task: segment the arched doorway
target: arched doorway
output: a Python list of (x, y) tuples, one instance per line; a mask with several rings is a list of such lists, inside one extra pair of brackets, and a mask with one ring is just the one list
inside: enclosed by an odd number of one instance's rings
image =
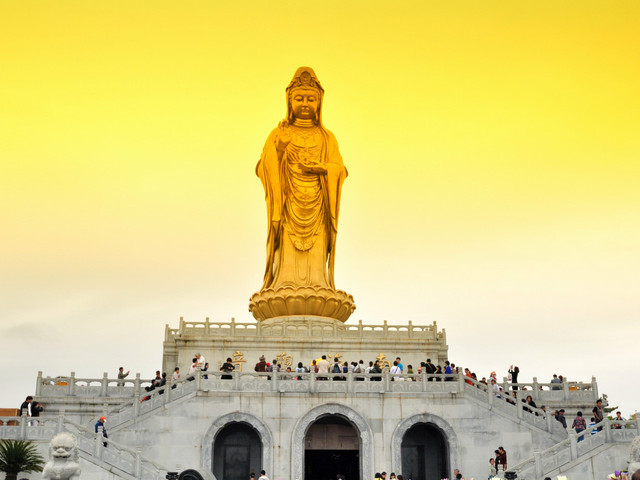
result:
[(217, 479), (232, 480), (246, 480), (252, 472), (256, 474), (255, 478), (259, 477), (262, 466), (262, 443), (259, 435), (253, 427), (243, 422), (234, 422), (226, 425), (220, 430), (215, 438), (212, 450), (212, 472)]
[(402, 439), (401, 450), (401, 471), (404, 478), (409, 478), (413, 480), (439, 480), (443, 478), (449, 478), (448, 455), (448, 446), (444, 434), (434, 423), (416, 423), (406, 431)]
[(310, 425), (306, 432), (304, 441), (305, 449), (304, 456), (305, 460), (304, 471), (304, 478), (316, 480), (335, 480), (340, 476), (346, 480), (360, 480), (361, 463), (359, 434), (352, 424), (345, 418), (339, 415), (326, 415), (320, 417)]

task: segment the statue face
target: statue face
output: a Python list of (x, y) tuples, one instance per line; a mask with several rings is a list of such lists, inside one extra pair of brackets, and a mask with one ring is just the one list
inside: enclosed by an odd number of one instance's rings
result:
[(75, 448), (76, 444), (74, 437), (68, 434), (62, 434), (55, 436), (51, 443), (51, 452), (53, 457), (62, 458), (66, 458), (71, 456)]
[(314, 89), (297, 89), (292, 92), (291, 101), (291, 106), (293, 114), (296, 118), (305, 119), (314, 119), (318, 110), (319, 102), (319, 93)]

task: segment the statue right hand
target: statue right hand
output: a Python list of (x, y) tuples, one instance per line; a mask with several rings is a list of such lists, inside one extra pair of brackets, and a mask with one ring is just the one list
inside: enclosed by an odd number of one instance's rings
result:
[(284, 120), (279, 123), (278, 128), (278, 132), (276, 138), (276, 150), (283, 152), (291, 141), (292, 137), (291, 131), (287, 122), (288, 121)]

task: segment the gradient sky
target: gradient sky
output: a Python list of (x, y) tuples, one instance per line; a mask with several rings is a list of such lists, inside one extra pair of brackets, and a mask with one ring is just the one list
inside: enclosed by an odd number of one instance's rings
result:
[(640, 90), (640, 3), (636, 1), (435, 2), (421, 1), (235, 2), (209, 1), (0, 1), (0, 376), (0, 407), (16, 407), (35, 387), (36, 373), (100, 377), (122, 365), (149, 378), (160, 365), (165, 323), (176, 327), (181, 314), (188, 320), (251, 321), (247, 298), (261, 287), (265, 259), (266, 219), (263, 188), (253, 172), (267, 134), (285, 115), (284, 90), (299, 65), (313, 66), (326, 91), (323, 122), (336, 135), (349, 175), (344, 185), (337, 247), (336, 285), (354, 295), (358, 307), (350, 322), (437, 323), (446, 330), (451, 360), (483, 376), (495, 369), (501, 377), (512, 363), (520, 366), (522, 380), (548, 381), (554, 372), (584, 382), (596, 375), (600, 389), (627, 416), (640, 408), (636, 366), (640, 363)]

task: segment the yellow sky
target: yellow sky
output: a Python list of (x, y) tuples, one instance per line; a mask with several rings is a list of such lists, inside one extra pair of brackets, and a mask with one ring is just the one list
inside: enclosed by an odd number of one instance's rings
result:
[[(336, 284), (354, 295), (358, 306), (354, 321), (437, 322), (447, 330), (452, 356), (482, 372), (520, 361), (525, 377), (555, 373), (514, 348), (504, 360), (479, 360), (492, 332), (503, 331), (500, 348), (507, 348), (513, 336), (535, 336), (541, 349), (558, 354), (576, 341), (589, 351), (601, 330), (619, 338), (622, 352), (633, 350), (626, 333), (638, 333), (640, 250), (640, 61), (640, 5), (637, 1), (511, 2), (327, 2), (19, 1), (0, 0), (0, 190), (2, 319), (6, 335), (74, 331), (80, 343), (91, 346), (98, 328), (131, 351), (123, 356), (134, 370), (154, 371), (159, 363), (162, 326), (177, 323), (177, 317), (249, 320), (248, 297), (260, 287), (264, 265), (265, 217), (262, 188), (253, 171), (267, 134), (285, 114), (284, 89), (298, 65), (313, 66), (326, 91), (323, 109), (324, 125), (335, 133), (350, 175), (344, 186), (337, 251)], [(567, 357), (565, 375), (583, 378), (595, 373), (604, 381), (603, 365)], [(155, 340), (141, 364), (133, 342), (114, 339), (124, 331)], [(74, 368), (63, 357), (45, 374), (58, 375)], [(114, 368), (98, 361), (90, 374)]]

